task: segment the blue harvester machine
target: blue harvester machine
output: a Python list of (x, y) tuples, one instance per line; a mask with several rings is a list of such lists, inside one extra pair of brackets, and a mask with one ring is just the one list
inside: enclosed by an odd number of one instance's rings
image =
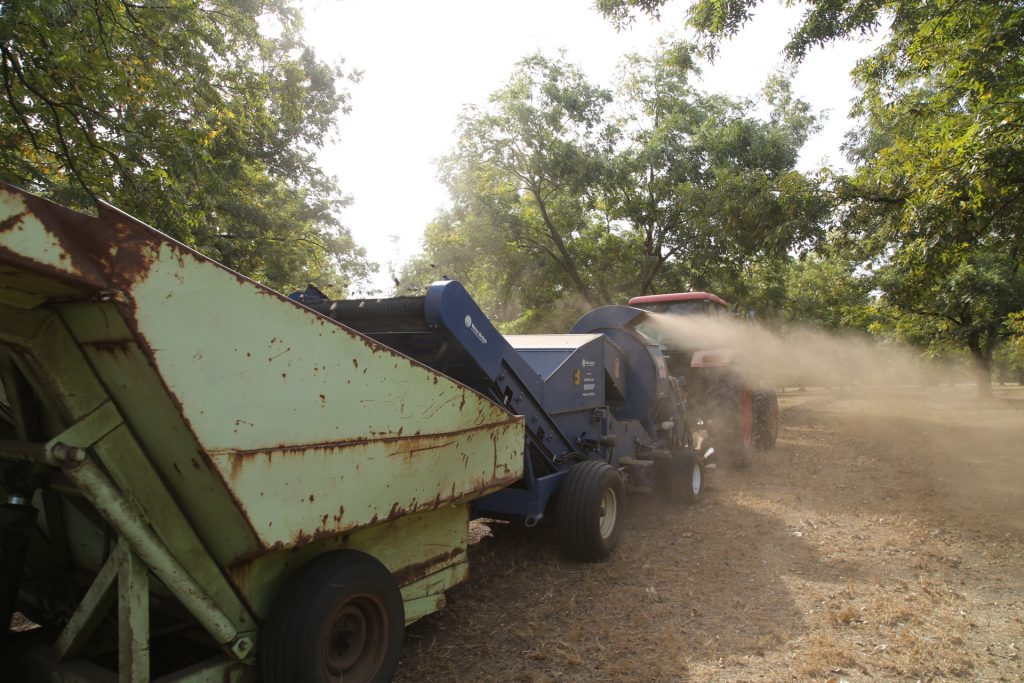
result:
[(625, 485), (658, 491), (675, 500), (693, 503), (701, 494), (704, 468), (713, 451), (701, 452), (687, 427), (682, 395), (656, 343), (637, 331), (638, 325), (657, 325), (648, 312), (627, 306), (604, 306), (584, 315), (567, 334), (500, 335), (459, 281), (435, 281), (422, 297), (331, 301), (314, 287), (292, 295), (295, 300), (469, 386), (515, 414), (525, 416), (524, 478), (514, 485), (476, 500), (472, 507), (478, 517), (522, 519), (528, 527), (554, 512), (561, 540), (568, 553), (581, 561), (606, 558), (618, 542)]

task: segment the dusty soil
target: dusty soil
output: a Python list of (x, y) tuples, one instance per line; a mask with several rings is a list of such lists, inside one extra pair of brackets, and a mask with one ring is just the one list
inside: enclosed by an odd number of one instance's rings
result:
[(933, 680), (1024, 681), (1024, 387), (997, 388), (995, 400), (979, 404), (968, 387), (789, 392), (780, 398), (782, 427), (778, 447), (741, 473), (720, 468), (710, 474), (712, 487), (697, 506), (680, 508), (645, 497), (630, 498), (621, 546), (611, 559), (585, 566), (562, 557), (553, 529), (525, 530), (497, 523), (475, 529), (487, 536), (470, 549), (472, 580), (450, 592), (448, 608), (410, 627), (398, 681), (928, 681)]

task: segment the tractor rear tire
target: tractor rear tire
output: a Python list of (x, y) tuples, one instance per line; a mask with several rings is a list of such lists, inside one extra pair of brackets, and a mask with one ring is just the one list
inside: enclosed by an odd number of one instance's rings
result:
[(592, 562), (604, 559), (616, 548), (621, 535), (621, 522), (624, 498), (624, 485), (620, 473), (605, 462), (591, 460), (575, 464), (566, 475), (559, 490), (556, 515), (559, 535), (563, 547), (568, 555), (579, 561)]
[(302, 682), (317, 683), (342, 680), (363, 683), (383, 683), (392, 680), (397, 666), (404, 636), (404, 606), (399, 588), (392, 575), (379, 561), (361, 552), (342, 550), (324, 553), (314, 558), (292, 575), (276, 599), (262, 634), (260, 665), (264, 680), (270, 683)]
[(708, 430), (710, 440), (724, 462), (739, 470), (751, 466), (753, 454), (754, 416), (752, 392), (728, 376), (709, 379), (705, 388), (706, 413), (709, 419)]
[(760, 389), (753, 392), (754, 426), (754, 444), (760, 450), (770, 450), (775, 448), (779, 426), (779, 410), (777, 392), (773, 389)]

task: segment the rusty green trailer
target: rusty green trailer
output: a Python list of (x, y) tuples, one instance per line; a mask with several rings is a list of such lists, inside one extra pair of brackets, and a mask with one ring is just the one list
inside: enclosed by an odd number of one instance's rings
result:
[(523, 421), (466, 387), (225, 268), (110, 206), (100, 206), (98, 218), (78, 213), (5, 185), (0, 185), (0, 587), (0, 606), (24, 615), (27, 628), (5, 634), (3, 667), (19, 680), (245, 680), (259, 675), (278, 680), (387, 677), (403, 625), (442, 607), (446, 589), (466, 578), (468, 501), (517, 481), (523, 473)]

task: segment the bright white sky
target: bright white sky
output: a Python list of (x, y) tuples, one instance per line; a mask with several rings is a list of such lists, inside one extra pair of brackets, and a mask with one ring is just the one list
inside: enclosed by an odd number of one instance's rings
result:
[[(649, 52), (659, 36), (684, 35), (683, 18), (687, 2), (671, 1), (657, 24), (641, 17), (630, 30), (618, 32), (592, 8), (593, 0), (441, 0), (435, 3), (410, 0), (304, 0), (306, 39), (326, 61), (344, 58), (346, 67), (363, 71), (363, 81), (349, 87), (353, 112), (339, 121), (339, 140), (322, 151), (319, 161), (327, 172), (338, 177), (342, 190), (354, 199), (340, 218), (381, 269), (368, 292), (350, 292), (350, 296), (385, 294), (392, 290), (391, 275), (420, 250), (423, 230), (447, 202), (447, 191), (437, 180), (436, 160), (454, 147), (456, 118), (464, 104), (480, 104), (505, 83), (520, 58), (539, 49), (549, 55), (565, 48), (568, 59), (580, 65), (592, 81), (612, 89), (614, 69), (624, 54)], [(846, 118), (854, 92), (847, 75), (857, 59), (867, 53), (871, 45), (850, 42), (811, 52), (794, 80), (794, 93), (830, 114), (826, 128), (806, 145), (799, 164), (806, 170), (845, 163), (838, 149), (849, 126)], [(780, 51), (801, 11), (768, 2), (740, 35), (725, 45), (715, 65), (703, 68), (703, 90), (745, 97), (758, 92), (768, 75), (783, 66)]]

